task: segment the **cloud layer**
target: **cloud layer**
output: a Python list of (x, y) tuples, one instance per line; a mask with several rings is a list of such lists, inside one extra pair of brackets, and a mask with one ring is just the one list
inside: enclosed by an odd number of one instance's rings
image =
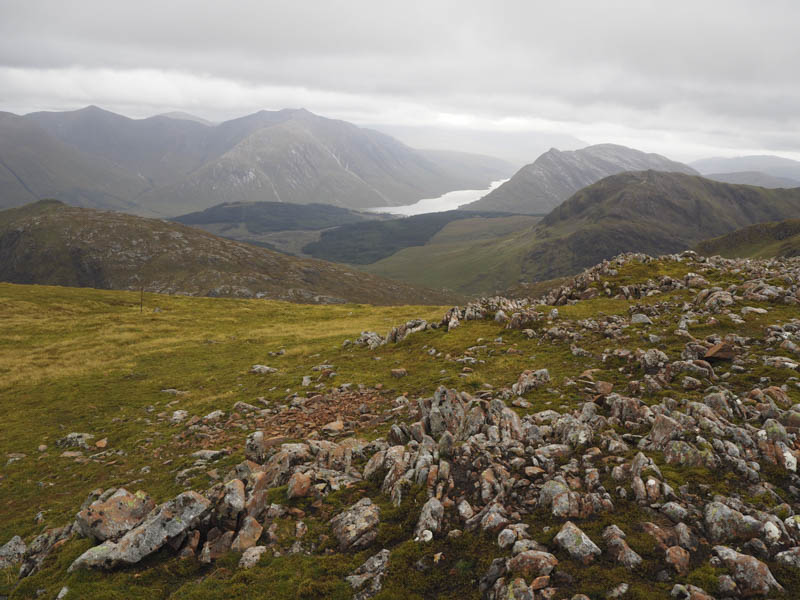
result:
[(299, 107), (369, 125), (424, 126), (477, 131), (537, 131), (575, 136), (589, 142), (614, 141), (688, 160), (702, 155), (771, 152), (800, 158), (800, 78), (799, 4), (792, 1), (587, 1), (422, 2), (342, 1), (197, 3), (187, 1), (118, 3), (87, 0), (71, 3), (7, 0), (0, 5), (0, 109), (16, 112), (74, 108), (93, 103), (137, 117), (170, 110), (184, 110), (217, 120), (264, 108)]

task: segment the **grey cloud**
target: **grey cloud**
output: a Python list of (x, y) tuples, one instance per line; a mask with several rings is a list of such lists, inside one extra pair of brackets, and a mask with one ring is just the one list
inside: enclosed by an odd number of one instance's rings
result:
[[(794, 76), (800, 67), (800, 42), (795, 32), (800, 4), (786, 0), (629, 1), (625, 0), (554, 2), (513, 1), (495, 2), (342, 1), (197, 3), (187, 1), (118, 3), (84, 0), (67, 3), (8, 0), (0, 4), (0, 108), (21, 110), (95, 103), (140, 114), (161, 108), (192, 110), (211, 117), (233, 116), (245, 110), (306, 104), (312, 110), (366, 123), (441, 124), (441, 115), (458, 115), (487, 131), (503, 120), (533, 121), (558, 133), (595, 141), (594, 134), (636, 139), (656, 150), (670, 145), (687, 154), (716, 149), (722, 152), (756, 149), (800, 153), (800, 139), (794, 143), (780, 132), (800, 128), (800, 83)], [(672, 139), (677, 132), (684, 137), (683, 148)]]

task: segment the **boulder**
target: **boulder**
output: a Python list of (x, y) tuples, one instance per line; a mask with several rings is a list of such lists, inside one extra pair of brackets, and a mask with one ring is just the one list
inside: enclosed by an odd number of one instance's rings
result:
[(339, 548), (343, 551), (351, 549), (363, 549), (373, 542), (377, 536), (377, 527), (379, 523), (379, 509), (370, 498), (363, 498), (351, 507), (333, 518), (330, 522), (334, 535), (339, 543)]
[(9, 541), (0, 548), (0, 570), (19, 563), (22, 559), (27, 549), (27, 548), (23, 540), (18, 536), (13, 536)]
[(141, 524), (128, 532), (117, 542), (107, 541), (88, 550), (74, 561), (70, 567), (70, 571), (80, 568), (95, 567), (110, 569), (120, 566), (134, 564), (158, 550), (168, 542), (193, 528), (211, 510), (211, 502), (200, 494), (190, 491), (183, 493), (153, 510)]
[(373, 597), (381, 591), (383, 579), (389, 562), (390, 552), (388, 549), (384, 549), (368, 559), (352, 573), (344, 578), (354, 591), (353, 600), (366, 600)]
[(121, 487), (106, 499), (99, 499), (80, 511), (76, 517), (76, 525), (81, 534), (87, 537), (91, 537), (101, 542), (108, 540), (116, 540), (141, 523), (156, 505), (145, 492), (141, 491), (132, 494)]
[(526, 550), (518, 554), (507, 562), (507, 568), (510, 572), (524, 576), (526, 579), (530, 579), (545, 575), (549, 575), (558, 564), (557, 558), (553, 555), (547, 552), (532, 550)]
[(740, 553), (727, 546), (714, 546), (713, 551), (732, 576), (742, 597), (763, 596), (769, 595), (772, 590), (783, 592), (782, 586), (777, 582), (766, 564), (751, 556)]
[(569, 554), (571, 558), (585, 564), (591, 563), (596, 557), (600, 556), (601, 551), (584, 532), (570, 521), (567, 521), (562, 527), (558, 534), (554, 538), (555, 543), (563, 550)]
[(421, 537), (423, 532), (427, 530), (434, 534), (438, 532), (441, 528), (444, 512), (444, 508), (441, 502), (435, 497), (431, 497), (423, 506), (419, 519), (414, 532), (415, 537)]

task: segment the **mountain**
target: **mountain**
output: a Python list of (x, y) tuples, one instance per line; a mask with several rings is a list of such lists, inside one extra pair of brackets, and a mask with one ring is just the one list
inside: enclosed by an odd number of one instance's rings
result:
[[(214, 125), (197, 120), (164, 115), (135, 120), (92, 106), (77, 111), (32, 113), (20, 118), (31, 127), (16, 134), (21, 143), (7, 146), (3, 157), (16, 164), (40, 163), (49, 174), (50, 165), (95, 159), (94, 171), (110, 173), (98, 178), (98, 186), (111, 177), (123, 177), (137, 182), (135, 190), (122, 186), (111, 191), (139, 214), (171, 216), (201, 210), (220, 203), (266, 201), (293, 203), (323, 203), (352, 208), (403, 205), (458, 189), (483, 189), (492, 181), (507, 177), (514, 169), (499, 159), (454, 153), (424, 153), (411, 148), (386, 135), (342, 121), (324, 118), (302, 109), (263, 111)], [(40, 185), (35, 173), (0, 186), (0, 195), (24, 196), (26, 201), (41, 198), (22, 194), (17, 188), (27, 185), (35, 191)], [(70, 202), (68, 179), (53, 171), (50, 196)], [(27, 136), (43, 138), (59, 151), (41, 154), (31, 148)], [(75, 176), (91, 185), (92, 178), (77, 170)], [(97, 192), (92, 188), (86, 193), (109, 193), (103, 187)]]
[(274, 202), (242, 202), (220, 204), (204, 210), (172, 218), (173, 221), (200, 228), (216, 235), (249, 243), (263, 246), (304, 257), (303, 246), (319, 240), (321, 230), (365, 221), (388, 219), (389, 215), (361, 212), (325, 204), (293, 204)]
[(495, 210), (531, 214), (545, 214), (579, 190), (608, 176), (627, 171), (653, 170), (697, 174), (694, 170), (684, 164), (672, 161), (658, 154), (650, 154), (615, 144), (600, 144), (573, 151), (561, 151), (554, 148), (543, 154), (534, 162), (522, 168), (509, 180), (479, 200), (460, 208), (468, 210)]
[(170, 112), (164, 113), (155, 116), (160, 116), (175, 119), (181, 120), (185, 120), (197, 122), (205, 125), (212, 126), (214, 125), (214, 122), (208, 120), (203, 118), (186, 112), (180, 111), (174, 111)]
[(743, 228), (722, 236), (702, 241), (694, 249), (699, 253), (707, 256), (718, 255), (731, 258), (743, 257), (750, 258), (791, 257), (800, 256), (800, 219), (790, 219), (778, 222), (756, 224)]
[(585, 147), (588, 143), (570, 135), (539, 131), (510, 131), (475, 129), (464, 129), (426, 125), (376, 124), (374, 128), (386, 133), (415, 148), (448, 149), (457, 149), (464, 152), (489, 155), (500, 158), (514, 165), (514, 171), (528, 163), (532, 157), (538, 156), (549, 149), (555, 147), (567, 150), (572, 150)]
[(702, 159), (689, 164), (702, 174), (742, 172), (759, 172), (774, 176), (800, 181), (800, 161), (769, 155), (754, 155), (738, 157), (717, 157)]
[(0, 281), (113, 289), (135, 289), (174, 294), (270, 298), (310, 303), (353, 302), (382, 304), (443, 303), (452, 299), (441, 293), (354, 272), (349, 269), (322, 261), (301, 259), (221, 238), (181, 224), (117, 213), (68, 206), (58, 201), (42, 201), (0, 212)]
[[(622, 173), (608, 177), (579, 191), (540, 221), (499, 236), (456, 246), (428, 245), (405, 249), (365, 267), (368, 272), (398, 278), (419, 284), (432, 281), (462, 293), (485, 294), (520, 284), (547, 280), (574, 274), (586, 267), (624, 252), (642, 252), (653, 255), (675, 252), (690, 248), (702, 240), (727, 233), (748, 225), (800, 216), (800, 189), (770, 189), (721, 183), (686, 174), (646, 171)], [(423, 263), (426, 269), (413, 268)]]
[(46, 197), (56, 196), (74, 205), (99, 207), (107, 209), (134, 210), (135, 206), (131, 200), (148, 187), (147, 181), (118, 166), (106, 158), (82, 152), (57, 139), (36, 124), (27, 119), (5, 112), (0, 112), (0, 208), (19, 206)]
[(800, 181), (756, 171), (745, 171), (741, 172), (717, 173), (704, 174), (706, 178), (727, 183), (737, 184), (752, 185), (768, 188), (791, 188), (800, 187)]

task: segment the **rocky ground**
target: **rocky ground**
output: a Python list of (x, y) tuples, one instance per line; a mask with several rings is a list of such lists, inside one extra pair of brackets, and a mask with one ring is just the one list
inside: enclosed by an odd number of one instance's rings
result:
[[(98, 578), (124, 569), (151, 569), (160, 561), (226, 562), (233, 571), (247, 572), (273, 557), (344, 557), (348, 562), (341, 580), (352, 598), (463, 597), (498, 599), (675, 598), (679, 599), (800, 598), (800, 478), (797, 474), (800, 418), (800, 259), (761, 261), (706, 258), (688, 252), (654, 259), (643, 255), (624, 255), (596, 266), (537, 300), (490, 298), (449, 310), (439, 322), (408, 321), (383, 336), (371, 331), (343, 344), (348, 353), (380, 356), (381, 349), (470, 328), (473, 322), (493, 323), (501, 335), (446, 354), (428, 343), (414, 351), (460, 369), (465, 388), (439, 386), (422, 395), (388, 395), (381, 385), (335, 385), (336, 366), (320, 363), (280, 405), (255, 400), (202, 416), (175, 409), (154, 416), (174, 427), (174, 444), (185, 444), (196, 463), (174, 474), (187, 490), (159, 505), (144, 491), (120, 488), (92, 491), (72, 521), (27, 540), (15, 537), (0, 548), (0, 568), (13, 568), (21, 579), (35, 574), (75, 537), (88, 540), (82, 552), (68, 563), (68, 571)], [(523, 365), (504, 385), (468, 386), (474, 371), (497, 360)], [(88, 435), (76, 432), (62, 438), (58, 445), (77, 459), (104, 447)], [(411, 369), (400, 365), (390, 371), (400, 391)], [(245, 459), (228, 469), (213, 463), (229, 455)], [(250, 366), (253, 376), (271, 377), (272, 366)], [(305, 590), (303, 597), (337, 596), (337, 591)], [(204, 489), (193, 484), (201, 472), (213, 485)], [(67, 582), (57, 597), (73, 597)]]

